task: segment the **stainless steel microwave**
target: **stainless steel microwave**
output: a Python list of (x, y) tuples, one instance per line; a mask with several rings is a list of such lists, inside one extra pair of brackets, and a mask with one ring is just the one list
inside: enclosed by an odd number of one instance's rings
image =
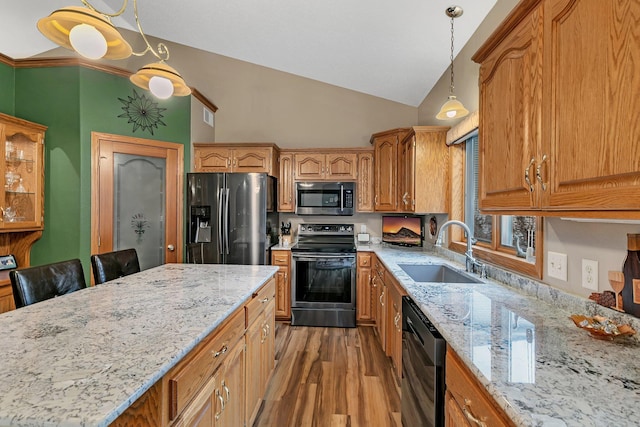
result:
[(354, 207), (355, 195), (355, 182), (296, 182), (296, 214), (303, 215), (353, 215), (355, 211)]

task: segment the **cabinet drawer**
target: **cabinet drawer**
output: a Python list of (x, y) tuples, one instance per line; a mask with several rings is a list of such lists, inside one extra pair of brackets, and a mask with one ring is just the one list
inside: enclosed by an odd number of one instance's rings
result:
[(243, 310), (239, 309), (230, 317), (229, 321), (192, 352), (193, 356), (186, 358), (168, 374), (169, 400), (169, 416), (172, 420), (176, 418), (220, 365), (225, 355), (239, 339), (243, 336), (245, 328)]
[(361, 267), (370, 268), (372, 260), (371, 259), (372, 257), (370, 253), (359, 253), (357, 256), (358, 262), (358, 266)]
[(248, 328), (253, 322), (257, 318), (263, 313), (269, 302), (273, 301), (275, 298), (275, 279), (272, 279), (253, 295), (251, 300), (245, 305), (246, 317), (246, 327)]
[(451, 349), (448, 347), (446, 359), (446, 383), (447, 389), (459, 405), (463, 412), (483, 422), (488, 426), (502, 427), (503, 426), (512, 426), (513, 424), (509, 422), (506, 416), (489, 395), (481, 387), (473, 375), (469, 373), (467, 369)]
[(272, 265), (283, 266), (287, 266), (290, 264), (289, 259), (290, 252), (288, 251), (275, 251), (273, 252), (272, 253)]

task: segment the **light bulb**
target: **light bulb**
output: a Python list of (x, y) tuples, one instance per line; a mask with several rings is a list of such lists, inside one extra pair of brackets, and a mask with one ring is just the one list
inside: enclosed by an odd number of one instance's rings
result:
[(456, 116), (457, 114), (458, 113), (454, 110), (452, 111), (447, 111), (446, 114), (447, 117), (452, 118)]
[(89, 59), (98, 59), (103, 57), (107, 51), (107, 43), (105, 37), (93, 26), (86, 24), (79, 24), (72, 28), (69, 34), (69, 40), (72, 47), (81, 55)]
[(166, 78), (157, 76), (153, 76), (149, 81), (149, 90), (158, 98), (162, 99), (166, 99), (172, 96), (174, 89), (172, 82)]

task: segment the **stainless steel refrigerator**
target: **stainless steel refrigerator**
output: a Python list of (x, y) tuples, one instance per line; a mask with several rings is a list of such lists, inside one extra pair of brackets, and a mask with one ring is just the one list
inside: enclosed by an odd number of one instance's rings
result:
[(278, 222), (276, 188), (275, 178), (263, 173), (187, 173), (187, 237), (186, 262), (194, 263), (260, 265), (269, 264), (269, 249), (277, 228)]

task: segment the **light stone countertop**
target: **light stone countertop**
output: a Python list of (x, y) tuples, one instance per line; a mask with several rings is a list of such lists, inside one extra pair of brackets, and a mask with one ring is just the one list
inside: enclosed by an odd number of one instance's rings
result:
[(639, 332), (640, 319), (602, 307), (589, 300), (570, 295), (541, 283), (489, 267), (489, 276), (500, 280), (489, 279), (479, 284), (443, 284), (414, 282), (397, 264), (447, 264), (463, 272), (464, 266), (431, 252), (370, 245), (358, 249), (373, 251), (422, 309), (425, 314), (512, 420), (519, 426), (580, 426), (640, 426), (640, 343), (636, 336), (611, 342), (594, 339), (587, 332), (577, 328), (569, 318), (571, 314), (602, 315), (633, 326)]
[(107, 426), (202, 340), (251, 297), (252, 293), (268, 281), (279, 268), (274, 266), (256, 266), (168, 264), (10, 312), (0, 314), (0, 361), (2, 368), (0, 383), (0, 426)]

